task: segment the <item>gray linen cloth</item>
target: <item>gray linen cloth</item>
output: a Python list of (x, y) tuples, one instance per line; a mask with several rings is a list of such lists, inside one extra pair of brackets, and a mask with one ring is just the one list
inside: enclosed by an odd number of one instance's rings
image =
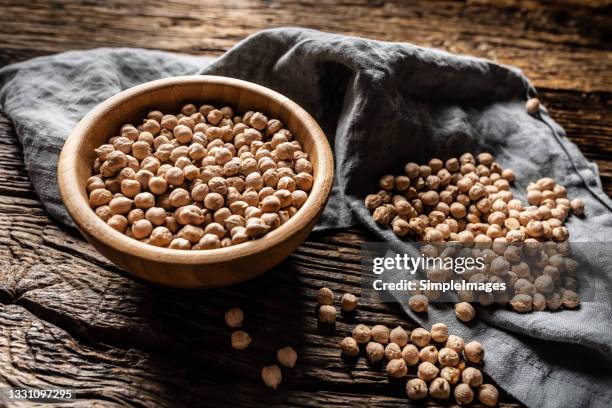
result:
[(453, 332), (470, 339), (479, 339), (488, 351), (484, 370), (511, 395), (530, 407), (612, 407), (612, 380), (610, 373), (612, 338), (611, 279), (612, 203), (602, 190), (596, 166), (586, 159), (542, 109), (539, 119), (525, 114), (524, 99), (535, 90), (518, 70), (481, 59), (465, 57), (403, 43), (388, 43), (294, 28), (281, 28), (261, 32), (247, 38), (217, 60), (136, 49), (103, 49), (69, 52), (30, 60), (0, 69), (0, 102), (5, 113), (11, 118), (24, 149), (26, 165), (35, 188), (50, 214), (68, 226), (72, 224), (59, 199), (56, 178), (56, 163), (64, 140), (80, 118), (99, 102), (133, 85), (163, 77), (197, 73), (229, 76), (256, 82), (280, 92), (297, 102), (316, 118), (328, 136), (335, 153), (336, 177), (333, 194), (317, 229), (339, 228), (361, 223), (383, 239), (399, 246), (403, 244), (388, 230), (377, 227), (362, 202), (365, 195), (377, 189), (377, 178), (386, 173), (399, 174), (406, 161), (424, 162), (433, 156), (447, 157), (469, 151), (491, 150), (502, 166), (515, 168), (518, 180), (513, 191), (521, 198), (527, 182), (548, 174), (567, 187), (570, 197), (582, 197), (586, 204), (586, 218), (571, 217), (568, 224), (573, 241), (600, 242), (593, 246), (595, 301), (583, 304), (578, 311), (540, 312), (522, 315), (502, 309), (478, 309), (478, 322), (469, 326), (458, 324), (450, 309), (437, 306), (425, 317), (405, 311), (426, 327), (436, 321), (445, 321)]

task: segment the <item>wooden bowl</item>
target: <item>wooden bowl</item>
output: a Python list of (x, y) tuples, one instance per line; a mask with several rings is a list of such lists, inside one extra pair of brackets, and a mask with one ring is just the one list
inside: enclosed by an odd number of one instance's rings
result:
[[(314, 119), (298, 105), (281, 94), (259, 85), (226, 77), (193, 75), (167, 78), (146, 83), (126, 90), (104, 101), (84, 117), (67, 139), (60, 156), (58, 172), (59, 187), (64, 204), (79, 230), (98, 251), (121, 268), (145, 280), (163, 285), (188, 288), (216, 287), (237, 283), (253, 277), (277, 265), (297, 248), (312, 230), (325, 206), (333, 184), (333, 159), (330, 147), (324, 134)], [(181, 106), (187, 103), (208, 103), (228, 105), (242, 113), (249, 110), (262, 111), (271, 117), (280, 119), (308, 153), (313, 166), (314, 183), (306, 202), (292, 218), (282, 225), (261, 238), (230, 247), (208, 250), (180, 250), (156, 247), (128, 237), (110, 227), (96, 215), (88, 203), (86, 181), (92, 174), (92, 165), (95, 159), (94, 149), (116, 134), (123, 123), (139, 123), (149, 110), (160, 110), (164, 112), (179, 112)]]

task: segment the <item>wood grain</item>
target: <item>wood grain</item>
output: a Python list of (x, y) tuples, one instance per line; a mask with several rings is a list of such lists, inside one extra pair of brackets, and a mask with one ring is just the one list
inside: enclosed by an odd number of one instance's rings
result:
[[(220, 290), (182, 291), (154, 288), (125, 276), (74, 233), (62, 230), (49, 219), (33, 191), (10, 122), (0, 114), (0, 385), (69, 385), (80, 390), (83, 399), (70, 405), (76, 407), (102, 406), (167, 407), (201, 405), (249, 407), (278, 405), (299, 407), (348, 405), (392, 407), (407, 405), (401, 386), (388, 382), (382, 371), (363, 362), (353, 365), (339, 357), (336, 344), (353, 321), (341, 318), (332, 334), (317, 327), (314, 293), (320, 286), (329, 286), (337, 292), (359, 293), (360, 282), (356, 269), (360, 260), (359, 243), (370, 238), (364, 231), (354, 230), (328, 234), (314, 234), (281, 266), (248, 283)], [(0, 27), (0, 65), (59, 51), (102, 46), (134, 46), (200, 54), (220, 54), (245, 36), (263, 28), (297, 25), (393, 41), (406, 41), (489, 58), (520, 67), (531, 78), (552, 115), (590, 160), (598, 162), (605, 190), (612, 195), (612, 106), (610, 99), (612, 76), (609, 37), (610, 0), (545, 2), (530, 0), (429, 1), (305, 0), (289, 4), (279, 0), (243, 0), (228, 2), (189, 0), (148, 1), (144, 5), (126, 0), (115, 0), (103, 3), (80, 0), (32, 1), (0, 0), (3, 23)], [(293, 344), (301, 355), (297, 369), (288, 373), (279, 393), (261, 386), (257, 370), (272, 359), (276, 346)], [(222, 322), (222, 311), (237, 304), (247, 310), (247, 327), (254, 336), (253, 348), (241, 354), (230, 350), (228, 332)], [(360, 307), (356, 320), (413, 326), (396, 304), (370, 304)], [(519, 406), (510, 396), (502, 395), (502, 407)]]

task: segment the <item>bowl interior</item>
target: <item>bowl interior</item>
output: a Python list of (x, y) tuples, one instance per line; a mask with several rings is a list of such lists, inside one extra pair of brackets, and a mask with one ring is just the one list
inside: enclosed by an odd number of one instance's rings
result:
[[(271, 90), (251, 83), (230, 78), (209, 76), (185, 76), (164, 79), (148, 83), (123, 91), (99, 105), (82, 120), (67, 141), (62, 152), (59, 171), (60, 187), (66, 207), (80, 229), (120, 251), (128, 251), (135, 255), (160, 261), (164, 260), (188, 264), (214, 262), (226, 260), (264, 250), (295, 234), (320, 214), (330, 193), (333, 177), (333, 161), (330, 147), (321, 129), (311, 116), (291, 100)], [(155, 247), (130, 238), (112, 229), (96, 216), (89, 206), (85, 187), (87, 179), (92, 175), (92, 164), (95, 159), (94, 149), (118, 133), (121, 126), (126, 123), (139, 124), (149, 111), (154, 110), (175, 114), (187, 103), (193, 103), (197, 106), (206, 103), (220, 106), (229, 105), (239, 115), (251, 110), (261, 111), (271, 118), (279, 119), (301, 144), (304, 151), (308, 153), (313, 167), (314, 182), (307, 201), (289, 221), (259, 239), (229, 247), (202, 251), (180, 250)]]

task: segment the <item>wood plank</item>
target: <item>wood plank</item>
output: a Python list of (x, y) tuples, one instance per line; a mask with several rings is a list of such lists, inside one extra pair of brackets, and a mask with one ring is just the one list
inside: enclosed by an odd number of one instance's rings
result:
[(606, 16), (611, 7), (603, 5), (548, 8), (533, 2), (496, 2), (497, 8), (477, 2), (418, 2), (353, 0), (337, 1), (320, 1), (310, 0), (294, 3), (289, 7), (280, 0), (241, 0), (232, 2), (231, 8), (222, 2), (191, 0), (154, 0), (143, 5), (126, 0), (117, 0), (103, 5), (88, 1), (37, 1), (0, 0), (0, 5), (5, 15), (16, 15), (19, 19), (6, 19), (0, 27), (0, 62), (7, 63), (35, 55), (102, 46), (130, 46), (200, 54), (221, 53), (246, 36), (265, 28), (291, 25), (326, 30), (390, 41), (405, 41), (427, 46), (434, 46), (454, 52), (490, 58), (520, 67), (540, 87), (588, 92), (602, 91), (607, 92), (612, 88), (612, 55), (604, 44), (610, 31)]

